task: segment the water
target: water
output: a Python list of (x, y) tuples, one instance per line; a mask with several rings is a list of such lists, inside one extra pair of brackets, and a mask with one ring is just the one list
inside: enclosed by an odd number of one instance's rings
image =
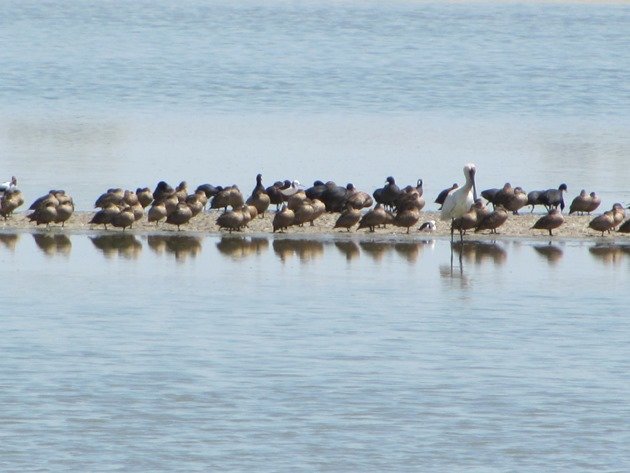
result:
[[(630, 258), (627, 245), (576, 241), (508, 240), (469, 243), (453, 252), (447, 240), (372, 241), (341, 237), (299, 241), (263, 235), (222, 240), (215, 236), (65, 234), (0, 233), (0, 334), (0, 471), (627, 471), (630, 467), (627, 292)], [(405, 185), (423, 177), (427, 198), (462, 178), (463, 163), (476, 162), (479, 188), (497, 187), (508, 181), (529, 190), (567, 183), (571, 197), (582, 188), (600, 193), (605, 208), (617, 201), (629, 204), (630, 108), (630, 6), (626, 3), (269, 1), (106, 2), (9, 0), (0, 2), (0, 182), (15, 174), (28, 203), (52, 188), (65, 188), (85, 211), (106, 188), (155, 185), (156, 181), (234, 184), (247, 191), (261, 171), (267, 184), (277, 179), (352, 181), (366, 191), (380, 186), (389, 174)]]
[(628, 246), (565, 241), (552, 244), (531, 241), (471, 242), (451, 254), (449, 242), (410, 239), (388, 242), (339, 237), (313, 240), (260, 237), (222, 239), (212, 236), (56, 235), (2, 234), (1, 265), (12, 268), (10, 292), (3, 285), (2, 350), (0, 403), (3, 407), (0, 452), (3, 471), (47, 470), (274, 471), (314, 470), (353, 471), (553, 470), (624, 471), (630, 463), (627, 373), (629, 366), (627, 299), (623, 294), (630, 280)]

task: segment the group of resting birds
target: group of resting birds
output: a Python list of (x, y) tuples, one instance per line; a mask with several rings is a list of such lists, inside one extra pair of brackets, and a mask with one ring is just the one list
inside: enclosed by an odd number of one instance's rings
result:
[[(331, 181), (316, 181), (307, 189), (297, 181), (278, 181), (268, 187), (263, 186), (262, 176), (258, 173), (252, 193), (246, 198), (237, 186), (217, 186), (202, 184), (190, 194), (184, 181), (174, 188), (163, 181), (159, 182), (153, 191), (146, 187), (135, 191), (118, 188), (109, 189), (96, 200), (95, 207), (99, 209), (90, 220), (91, 225), (111, 226), (124, 229), (130, 228), (146, 214), (147, 221), (158, 224), (163, 221), (180, 228), (205, 209), (223, 209), (216, 221), (217, 226), (230, 232), (242, 230), (252, 219), (265, 214), (270, 206), (277, 206), (272, 221), (273, 231), (283, 232), (291, 226), (311, 224), (324, 213), (340, 213), (333, 227), (349, 230), (358, 224), (357, 229), (367, 228), (371, 233), (378, 227), (390, 224), (410, 230), (421, 218), (420, 212), (425, 206), (422, 178), (413, 185), (399, 187), (392, 176), (387, 178), (383, 187), (375, 190), (372, 195), (358, 190), (351, 184), (340, 186)], [(524, 207), (542, 205), (549, 211), (536, 222), (532, 228), (547, 230), (550, 234), (564, 223), (564, 194), (567, 190), (566, 183), (551, 189), (526, 193), (521, 187), (512, 187), (508, 182), (501, 188), (486, 189), (480, 193), (484, 200), (477, 198), (474, 163), (464, 166), (465, 183), (461, 186), (454, 184), (440, 193), (434, 203), (440, 204), (440, 219), (451, 223), (451, 235), (458, 231), (462, 239), (467, 230), (496, 232), (507, 220), (510, 212), (516, 214)], [(74, 204), (71, 197), (62, 190), (52, 190), (31, 204), (32, 213), (26, 216), (38, 225), (64, 224), (74, 212)], [(618, 227), (620, 232), (630, 232), (630, 220), (623, 223), (625, 212), (622, 204), (615, 204), (612, 209), (595, 218), (589, 223), (589, 227), (603, 234)], [(17, 180), (14, 176), (10, 181), (0, 184), (0, 213), (5, 219), (25, 201), (17, 187)], [(598, 208), (602, 200), (594, 193), (583, 190), (571, 203), (568, 213), (589, 214)], [(435, 221), (428, 221), (419, 228), (423, 231), (435, 230)], [(493, 211), (488, 210), (488, 203), (493, 205)]]

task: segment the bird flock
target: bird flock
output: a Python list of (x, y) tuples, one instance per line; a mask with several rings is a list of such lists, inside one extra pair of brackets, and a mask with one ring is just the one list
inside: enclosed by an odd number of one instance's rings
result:
[[(387, 177), (383, 186), (370, 194), (359, 190), (351, 183), (341, 187), (332, 181), (316, 181), (308, 189), (296, 180), (277, 181), (267, 187), (263, 186), (262, 175), (258, 173), (252, 193), (246, 197), (236, 185), (220, 186), (201, 184), (191, 193), (185, 181), (174, 187), (161, 180), (152, 191), (149, 187), (133, 189), (110, 188), (96, 199), (90, 225), (126, 229), (143, 218), (157, 226), (162, 222), (176, 226), (178, 230), (204, 211), (217, 209), (216, 226), (229, 232), (242, 230), (256, 217), (262, 218), (275, 205), (272, 220), (273, 232), (284, 232), (293, 226), (313, 225), (318, 218), (326, 213), (339, 213), (333, 227), (349, 231), (354, 227), (374, 232), (376, 228), (390, 224), (410, 231), (421, 220), (421, 211), (425, 206), (422, 178), (413, 185), (399, 187), (392, 176)], [(467, 231), (495, 233), (508, 220), (510, 213), (517, 214), (526, 206), (544, 206), (548, 212), (537, 220), (531, 229), (547, 230), (550, 235), (565, 222), (564, 216), (566, 183), (554, 188), (526, 193), (521, 187), (513, 187), (507, 182), (503, 187), (483, 190), (479, 199), (475, 182), (476, 166), (468, 163), (463, 169), (465, 181), (461, 187), (456, 183), (440, 192), (434, 202), (440, 205), (440, 219), (450, 223), (451, 238), (457, 230), (462, 240)], [(63, 190), (51, 190), (31, 203), (27, 218), (37, 225), (65, 224), (75, 212), (73, 198)], [(625, 221), (625, 209), (617, 202), (611, 209), (589, 221), (589, 228), (604, 235), (614, 230), (630, 234), (630, 219)], [(17, 186), (17, 179), (13, 176), (10, 181), (0, 184), (0, 214), (6, 221), (24, 202), (24, 198)], [(588, 193), (583, 189), (571, 202), (568, 214), (590, 214), (600, 206), (601, 200), (595, 192)], [(437, 228), (434, 220), (421, 223), (418, 231), (431, 232)]]

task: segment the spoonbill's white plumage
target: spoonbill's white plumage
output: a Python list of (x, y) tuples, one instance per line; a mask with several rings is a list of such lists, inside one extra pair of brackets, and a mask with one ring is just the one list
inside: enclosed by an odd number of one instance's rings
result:
[(475, 179), (476, 168), (474, 164), (470, 163), (464, 166), (463, 170), (466, 182), (463, 186), (455, 189), (448, 193), (443, 204), (440, 219), (446, 221), (451, 220), (462, 216), (467, 213), (477, 198)]

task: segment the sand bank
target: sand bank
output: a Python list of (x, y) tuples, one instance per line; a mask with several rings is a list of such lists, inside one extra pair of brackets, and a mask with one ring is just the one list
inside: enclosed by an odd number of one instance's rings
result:
[[(346, 231), (332, 228), (339, 214), (326, 214), (316, 220), (315, 225), (293, 226), (286, 231), (287, 235), (319, 236), (348, 235), (373, 238), (378, 237), (416, 238), (429, 236), (450, 237), (450, 223), (439, 221), (439, 212), (423, 212), (420, 220), (417, 225), (411, 227), (409, 235), (406, 234), (406, 229), (389, 225), (385, 228), (381, 228), (372, 233), (366, 229)], [(476, 233), (468, 231), (473, 239), (530, 238), (550, 239), (547, 231), (531, 229), (536, 220), (541, 217), (540, 213), (524, 213), (520, 215), (510, 215), (506, 223), (498, 229), (499, 234), (493, 236), (487, 231)], [(593, 216), (565, 215), (565, 224), (553, 231), (555, 239), (601, 239), (601, 234), (588, 228), (588, 224)], [(48, 231), (63, 232), (70, 234), (98, 232), (117, 233), (123, 230), (109, 226), (105, 231), (102, 225), (96, 226), (88, 224), (95, 212), (75, 212), (62, 229), (60, 225), (51, 225)], [(217, 227), (216, 220), (221, 211), (214, 211), (200, 213), (187, 224), (182, 226), (180, 233), (198, 233), (219, 235), (228, 232)], [(20, 232), (46, 229), (42, 224), (38, 227), (26, 218), (26, 212), (11, 215), (6, 221), (0, 219), (0, 231), (7, 232), (15, 231)], [(161, 223), (157, 225), (148, 223), (145, 216), (124, 232), (133, 234), (178, 233), (177, 227), (169, 224)], [(272, 223), (273, 213), (268, 213), (262, 218), (256, 218), (241, 232), (233, 232), (237, 234), (272, 234)], [(429, 234), (418, 231), (420, 223), (434, 219), (437, 223), (437, 230)], [(604, 235), (604, 239), (630, 239), (630, 234), (613, 233)]]

